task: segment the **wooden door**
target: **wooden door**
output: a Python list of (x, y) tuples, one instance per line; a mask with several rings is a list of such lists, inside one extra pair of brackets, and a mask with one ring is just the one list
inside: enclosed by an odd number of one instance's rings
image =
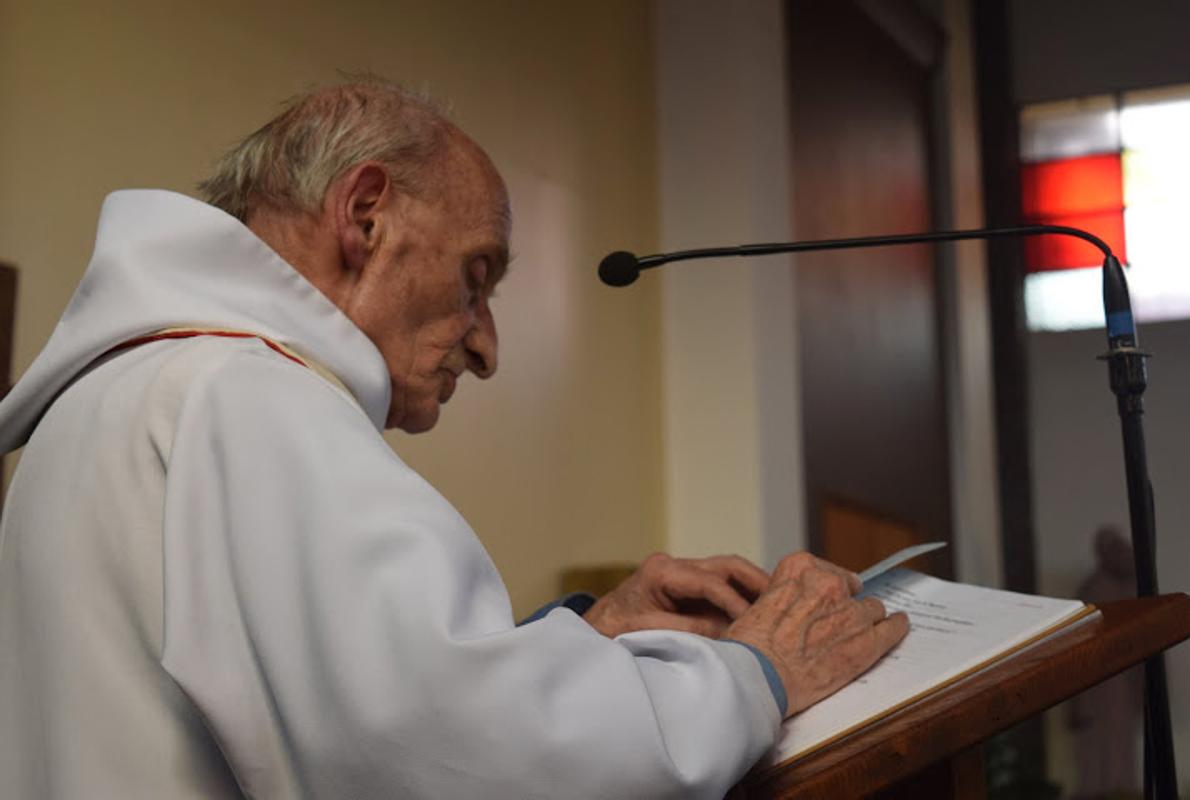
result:
[[(799, 255), (796, 277), (808, 528), (811, 546), (858, 569), (908, 541), (950, 540), (950, 498), (947, 427), (934, 251), (925, 245)], [(930, 166), (931, 28), (909, 4), (814, 0), (790, 0), (787, 11), (791, 80), (794, 230), (798, 240), (925, 231), (931, 228)], [(832, 513), (831, 506), (864, 510), (873, 520), (892, 520), (896, 524), (856, 524), (855, 514)], [(904, 22), (926, 32), (925, 47), (907, 47)], [(951, 559), (948, 553), (935, 560), (940, 572), (950, 573)]]

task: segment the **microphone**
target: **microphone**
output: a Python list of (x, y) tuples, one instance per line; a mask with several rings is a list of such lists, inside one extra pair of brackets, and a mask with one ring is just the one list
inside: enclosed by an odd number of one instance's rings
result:
[(640, 268), (637, 257), (632, 253), (624, 251), (616, 251), (606, 256), (600, 263), (598, 269), (598, 274), (601, 280), (609, 286), (618, 287), (630, 285), (639, 277)]
[[(636, 281), (642, 271), (670, 262), (731, 256), (747, 256), (978, 239), (1048, 235), (1074, 236), (1090, 243), (1103, 253), (1103, 300), (1109, 349), (1099, 358), (1108, 362), (1110, 386), (1115, 398), (1123, 432), (1125, 468), (1138, 595), (1144, 597), (1157, 595), (1155, 524), (1152, 488), (1148, 476), (1143, 429), (1143, 393), (1147, 386), (1145, 359), (1149, 355), (1140, 350), (1124, 270), (1106, 242), (1086, 231), (1068, 226), (1033, 225), (1027, 226), (932, 232), (826, 240), (756, 244), (686, 250), (639, 257), (627, 251), (612, 252), (599, 263), (598, 274), (603, 283), (613, 287), (627, 286)], [(1176, 794), (1176, 774), (1164, 657), (1160, 653), (1145, 662), (1146, 770), (1162, 797)]]

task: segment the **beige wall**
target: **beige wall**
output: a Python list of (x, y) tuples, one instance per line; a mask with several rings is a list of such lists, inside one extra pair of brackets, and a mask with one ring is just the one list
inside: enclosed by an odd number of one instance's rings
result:
[(486, 385), (464, 383), (437, 430), (424, 437), (393, 437), (397, 450), (461, 509), (481, 535), (505, 577), (519, 613), (553, 596), (560, 567), (581, 562), (639, 558), (662, 542), (658, 287), (643, 283), (628, 293), (602, 289), (594, 278), (594, 264), (607, 249), (655, 247), (656, 207), (649, 5), (635, 0), (602, 3), (440, 0), (433, 2), (282, 2), (129, 0), (117, 3), (0, 1), (0, 257), (21, 266), (15, 365), (19, 375), (43, 344), (87, 263), (99, 204), (107, 191), (132, 185), (189, 191), (220, 150), (264, 121), (284, 96), (336, 77), (336, 70), (372, 69), (452, 102), (457, 121), (485, 145), (510, 182), (515, 215), (514, 266), (495, 304), (502, 345), (500, 374)]
[[(668, 548), (687, 557), (735, 551), (771, 568), (784, 553), (804, 547), (801, 423), (792, 256), (759, 259), (725, 259), (674, 264), (640, 280), (663, 286), (664, 406)], [(788, 89), (783, 0), (757, 0), (735, 4), (709, 0), (656, 0), (661, 240), (667, 249), (792, 239), (791, 191), (796, 191), (796, 171), (790, 166)]]

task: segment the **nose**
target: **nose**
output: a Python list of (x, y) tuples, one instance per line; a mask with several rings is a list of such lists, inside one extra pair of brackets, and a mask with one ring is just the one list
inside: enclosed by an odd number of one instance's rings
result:
[(491, 377), (496, 371), (497, 363), (498, 339), (493, 315), (487, 300), (483, 299), (478, 303), (475, 313), (475, 321), (463, 341), (466, 354), (467, 368), (479, 378), (484, 379)]

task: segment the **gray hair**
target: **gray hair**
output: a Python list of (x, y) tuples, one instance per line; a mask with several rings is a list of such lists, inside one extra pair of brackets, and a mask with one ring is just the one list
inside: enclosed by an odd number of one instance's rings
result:
[(439, 164), (453, 129), (440, 106), (428, 98), (378, 78), (364, 77), (347, 83), (311, 91), (287, 101), (284, 111), (244, 139), (218, 161), (214, 173), (197, 187), (205, 201), (246, 222), (251, 213), (262, 206), (317, 213), (332, 182), (358, 163), (373, 159), (385, 164), (394, 183), (402, 190), (418, 195), (425, 190), (430, 172)]

